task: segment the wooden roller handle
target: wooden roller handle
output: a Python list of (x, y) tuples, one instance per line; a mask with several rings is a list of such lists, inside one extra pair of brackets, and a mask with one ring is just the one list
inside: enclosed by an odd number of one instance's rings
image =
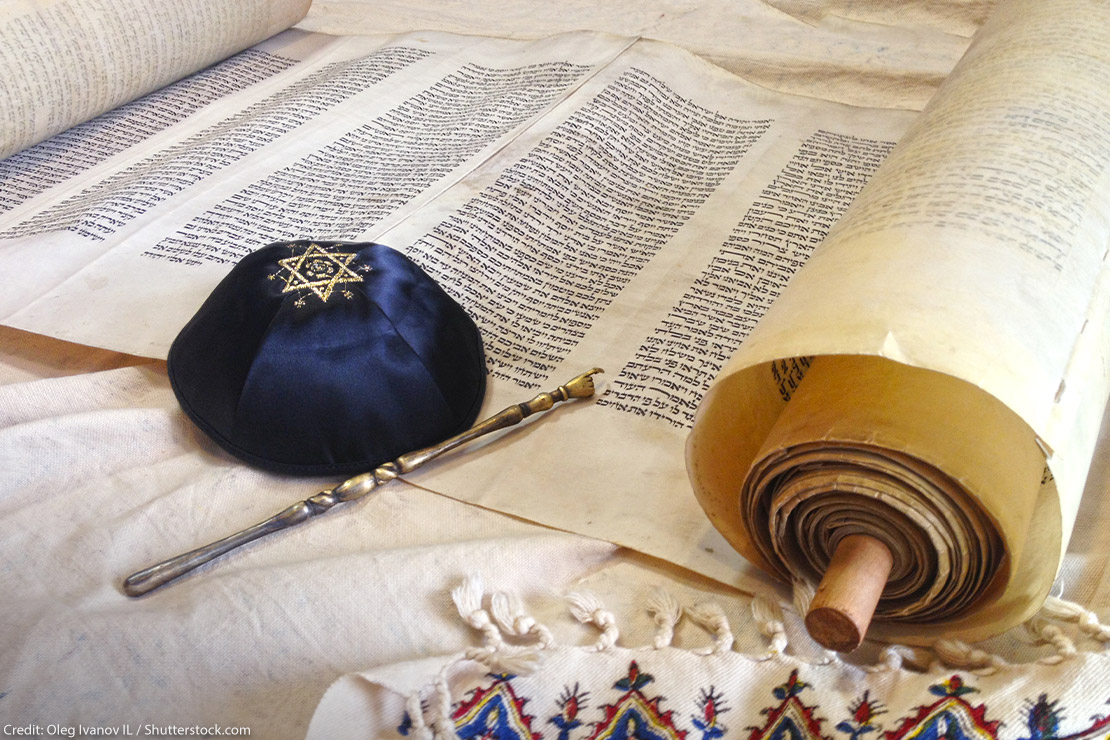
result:
[(848, 535), (838, 544), (805, 617), (806, 628), (813, 639), (826, 648), (840, 652), (849, 652), (859, 647), (863, 640), (893, 565), (893, 557), (885, 544), (869, 535)]

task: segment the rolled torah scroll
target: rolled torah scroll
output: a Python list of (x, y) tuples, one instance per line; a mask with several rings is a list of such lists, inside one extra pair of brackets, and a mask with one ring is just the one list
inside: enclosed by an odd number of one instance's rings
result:
[(785, 580), (819, 582), (842, 539), (862, 533), (884, 543), (893, 557), (893, 565), (875, 614), (875, 633), (926, 640), (941, 635), (982, 636), (1028, 618), (1050, 588), (1058, 564), (1061, 544), (1060, 508), (1050, 486), (1042, 485), (1045, 459), (1030, 428), (998, 400), (971, 385), (947, 375), (869, 356), (824, 356), (793, 364), (804, 372), (793, 393), (782, 391), (780, 363), (763, 364), (715, 388), (691, 438), (691, 471), (701, 503), (715, 525), (748, 560)]
[(1110, 390), (1110, 6), (1084, 0), (1047, 4), (1026, 0), (1003, 0), (945, 84), (846, 213), (762, 318), (703, 398), (687, 443), (687, 467), (696, 496), (717, 529), (753, 564), (785, 580), (819, 581), (839, 543), (853, 534), (866, 534), (889, 548), (893, 560), (870, 635), (924, 645), (942, 636), (978, 641), (1032, 617), (1050, 590), (1074, 524)]

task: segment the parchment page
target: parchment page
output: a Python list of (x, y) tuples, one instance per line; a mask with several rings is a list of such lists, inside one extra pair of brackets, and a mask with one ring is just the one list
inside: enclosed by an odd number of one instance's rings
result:
[(516, 0), (508, 13), (496, 2), (437, 4), (433, 8), (405, 0), (315, 0), (307, 17), (297, 25), (304, 30), (338, 34), (399, 32), (426, 28), (462, 34), (527, 39), (583, 29), (658, 40), (677, 45), (761, 87), (853, 105), (921, 110), (965, 51), (975, 29), (981, 24), (993, 0), (961, 0), (957, 3), (938, 3), (933, 0), (869, 0), (865, 3), (846, 0), (701, 0), (697, 2), (599, 3), (592, 0), (572, 0), (555, 4), (541, 0)]
[(0, 224), (3, 254), (23, 272), (5, 271), (5, 324), (134, 353), (163, 356), (172, 338), (236, 259), (268, 242), (293, 237), (376, 239), (407, 252), (459, 299), (484, 330), (491, 381), (486, 407), (492, 411), (551, 387), (592, 366), (606, 367), (597, 404), (578, 404), (470, 455), (434, 467), (418, 479), (435, 490), (557, 527), (615, 541), (737, 585), (762, 582), (711, 526), (689, 492), (681, 451), (697, 402), (712, 379), (892, 148), (914, 114), (849, 107), (768, 92), (665, 44), (580, 34), (538, 42), (503, 42), (422, 34), (391, 41), (337, 40), (287, 33), (252, 50), (294, 63), (95, 166), (16, 206)]
[(410, 479), (441, 493), (552, 526), (616, 542), (749, 589), (766, 582), (718, 535), (690, 493), (681, 452), (695, 409), (705, 388), (883, 159), (911, 119), (911, 114), (860, 109), (770, 93), (664, 44), (640, 41), (482, 168), (397, 227), (371, 236), (406, 251), (468, 308), (485, 334), (490, 381), (485, 411), (492, 412), (554, 386), (593, 366), (604, 367), (598, 401), (564, 406), (480, 449), (438, 463)]
[(0, 159), (70, 127), (166, 85), (255, 44), (295, 24), (307, 13), (311, 0), (187, 0), (183, 2), (159, 2), (155, 0), (52, 0), (45, 2), (18, 0), (0, 6), (0, 100)]
[[(0, 162), (0, 177), (14, 183), (11, 209), (0, 220), (0, 261), (20, 269), (3, 271), (0, 312), (5, 324), (69, 340), (145, 356), (164, 357), (170, 342), (222, 276), (244, 255), (277, 239), (307, 237), (349, 239), (378, 224), (401, 218), (472, 170), (633, 41), (588, 33), (529, 43), (423, 34), (387, 41), (369, 37), (330, 37), (289, 31), (156, 96), (92, 122)], [(181, 121), (160, 129), (118, 153), (115, 130), (149, 122), (213, 87), (226, 93), (222, 80), (247, 78), (253, 70), (254, 84), (212, 98)], [(44, 172), (57, 175), (46, 191), (35, 192)]]

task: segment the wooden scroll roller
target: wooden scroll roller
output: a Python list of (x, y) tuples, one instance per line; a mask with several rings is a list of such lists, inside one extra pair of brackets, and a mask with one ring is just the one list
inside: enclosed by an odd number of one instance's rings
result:
[(893, 564), (893, 558), (887, 546), (877, 539), (866, 535), (859, 534), (846, 536), (837, 546), (805, 617), (805, 625), (812, 638), (826, 648), (840, 652), (849, 652), (859, 647), (865, 636)]

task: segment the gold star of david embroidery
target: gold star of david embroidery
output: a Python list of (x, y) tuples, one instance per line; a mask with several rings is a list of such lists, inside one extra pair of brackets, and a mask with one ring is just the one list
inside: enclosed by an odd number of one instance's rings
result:
[[(362, 276), (353, 271), (349, 266), (356, 255), (352, 253), (330, 252), (315, 244), (311, 244), (301, 255), (279, 260), (278, 264), (287, 272), (282, 294), (306, 289), (312, 291), (324, 302), (328, 300), (337, 286), (342, 284), (363, 282)], [(341, 293), (349, 298), (353, 295), (345, 289)], [(303, 298), (298, 301), (298, 305), (303, 305)]]

